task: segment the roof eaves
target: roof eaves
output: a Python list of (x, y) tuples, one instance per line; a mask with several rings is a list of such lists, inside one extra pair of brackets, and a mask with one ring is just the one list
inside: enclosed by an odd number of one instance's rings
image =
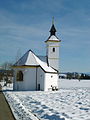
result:
[(59, 39), (55, 34), (55, 36), (58, 40), (50, 40), (50, 36), (51, 37), (50, 35), (47, 40), (44, 42), (49, 42), (47, 41), (54, 42), (61, 42), (61, 39), (60, 41)]

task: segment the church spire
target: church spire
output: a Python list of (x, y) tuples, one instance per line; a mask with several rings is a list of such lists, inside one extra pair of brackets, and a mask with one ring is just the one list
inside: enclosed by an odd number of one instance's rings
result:
[(56, 31), (56, 29), (54, 25), (54, 16), (52, 19), (52, 26), (50, 30), (50, 36), (55, 35)]

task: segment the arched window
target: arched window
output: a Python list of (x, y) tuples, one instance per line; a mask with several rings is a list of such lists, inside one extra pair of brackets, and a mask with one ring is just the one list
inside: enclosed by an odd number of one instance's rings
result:
[(53, 48), (53, 52), (55, 52), (55, 48)]
[(19, 81), (23, 81), (23, 72), (22, 71), (18, 71), (17, 74), (17, 79), (15, 80)]

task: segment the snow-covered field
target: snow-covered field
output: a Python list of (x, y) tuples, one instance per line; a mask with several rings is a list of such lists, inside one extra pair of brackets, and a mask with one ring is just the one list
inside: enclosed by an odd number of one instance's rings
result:
[(17, 120), (39, 120), (37, 119), (44, 120), (90, 120), (90, 80), (84, 80), (79, 82), (78, 80), (60, 80), (59, 85), (60, 90), (58, 91), (53, 92), (35, 91), (18, 91), (20, 92), (14, 91), (8, 91), (4, 92), (5, 95), (12, 109), (15, 116), (16, 116)]

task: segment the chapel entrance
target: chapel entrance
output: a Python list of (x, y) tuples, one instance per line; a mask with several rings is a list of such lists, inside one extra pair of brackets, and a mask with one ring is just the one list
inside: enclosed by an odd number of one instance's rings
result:
[(40, 92), (40, 84), (38, 84), (38, 89)]

